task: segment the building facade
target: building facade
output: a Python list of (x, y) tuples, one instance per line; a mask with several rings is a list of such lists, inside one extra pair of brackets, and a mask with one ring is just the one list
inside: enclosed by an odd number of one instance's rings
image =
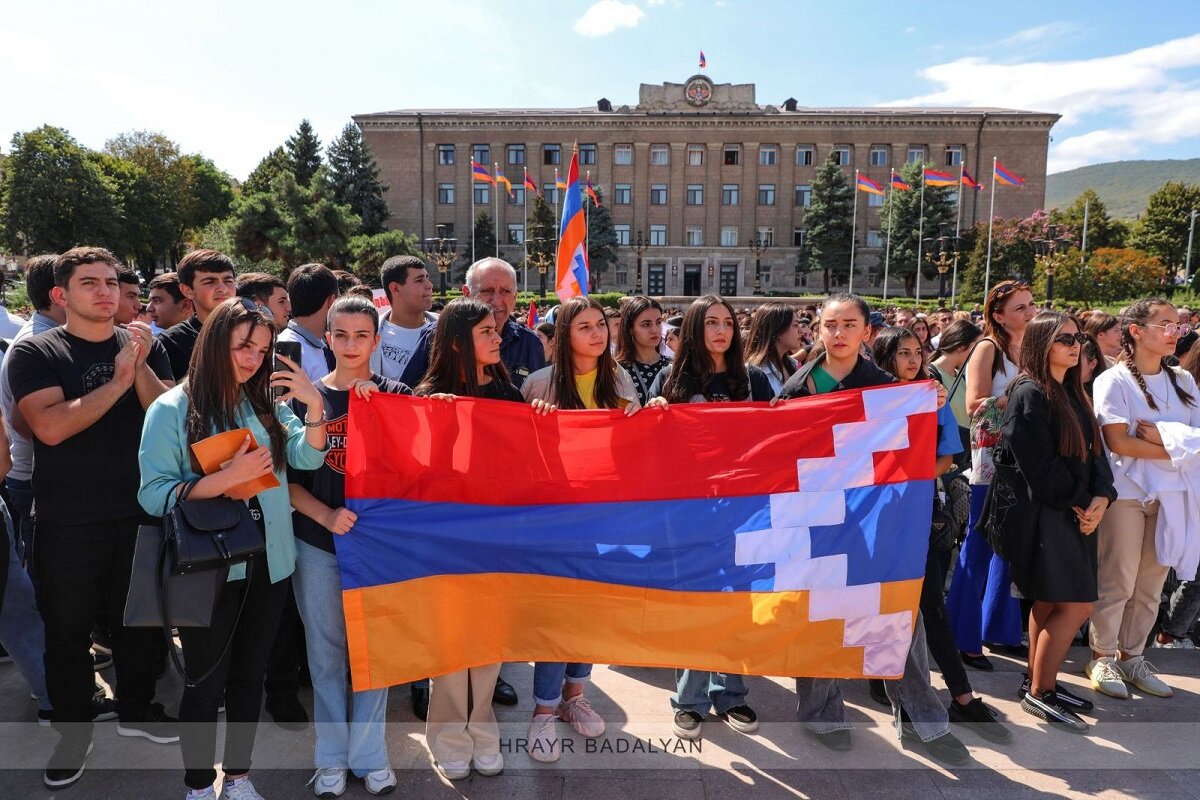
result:
[[(797, 262), (806, 232), (805, 216), (816, 168), (832, 153), (853, 180), (854, 169), (886, 186), (892, 169), (916, 160), (957, 176), (960, 166), (989, 186), (992, 157), (1026, 179), (1023, 187), (997, 190), (995, 213), (1003, 217), (1027, 216), (1044, 204), (1049, 132), (1059, 115), (992, 108), (805, 108), (790, 99), (777, 106), (757, 103), (754, 84), (715, 84), (702, 74), (681, 83), (642, 84), (636, 106), (615, 106), (603, 99), (592, 108), (536, 109), (403, 110), (354, 116), (389, 185), (390, 226), (421, 237), (453, 237), (469, 257), (473, 208), (496, 218), (501, 255), (516, 265), (524, 258), (524, 172), (555, 204), (554, 169), (565, 177), (574, 144), (578, 144), (581, 169), (603, 193), (621, 245), (647, 241), (639, 283), (633, 247), (621, 246), (619, 262), (602, 277), (602, 290), (642, 290), (652, 295), (753, 294), (757, 268), (761, 291), (804, 292), (824, 287), (821, 273), (799, 273)], [(855, 290), (873, 294), (882, 292), (884, 232), (879, 213), (882, 197), (859, 193), (856, 231)], [(471, 159), (489, 168), (496, 164), (512, 184), (515, 197), (470, 177)], [(967, 191), (962, 204), (962, 228), (988, 217), (988, 192)], [(756, 239), (768, 244), (757, 257), (749, 243)]]

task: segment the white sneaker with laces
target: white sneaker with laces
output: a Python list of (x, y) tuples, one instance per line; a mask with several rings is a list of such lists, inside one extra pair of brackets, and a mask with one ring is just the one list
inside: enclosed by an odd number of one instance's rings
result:
[(480, 775), (490, 777), (500, 774), (504, 768), (504, 762), (502, 754), (496, 753), (494, 754), (474, 756), (473, 765), (475, 769)]
[(222, 800), (265, 800), (255, 789), (248, 776), (231, 781), (226, 781), (220, 796)]
[(570, 723), (576, 732), (583, 736), (590, 738), (595, 738), (603, 735), (605, 731), (605, 722), (592, 707), (584, 695), (580, 694), (561, 703), (558, 707), (556, 713), (560, 720)]
[(438, 770), (443, 776), (452, 781), (468, 778), (471, 770), (469, 762), (463, 761), (452, 761), (450, 762), (437, 762), (436, 766)]
[(397, 788), (397, 780), (394, 771), (389, 768), (380, 770), (372, 771), (363, 778), (365, 787), (368, 792), (373, 795), (381, 795), (386, 794)]
[(533, 716), (527, 736), (529, 756), (535, 760), (544, 763), (552, 763), (558, 761), (561, 755), (561, 741), (558, 736), (556, 723), (558, 718), (552, 714), (541, 714)]
[(1137, 656), (1124, 661), (1118, 662), (1118, 666), (1127, 681), (1143, 692), (1157, 697), (1168, 698), (1173, 695), (1173, 690), (1155, 674), (1157, 670), (1141, 656)]
[(1088, 676), (1094, 690), (1118, 699), (1128, 699), (1129, 694), (1125, 682), (1125, 675), (1112, 657), (1103, 657), (1091, 661), (1085, 666), (1084, 674)]
[(1193, 641), (1187, 637), (1179, 639), (1172, 638), (1169, 642), (1161, 642), (1156, 635), (1151, 646), (1158, 649), (1181, 649), (1192, 650), (1197, 649)]
[(314, 795), (319, 798), (335, 798), (341, 796), (346, 791), (347, 771), (341, 768), (318, 768), (307, 785), (312, 786)]

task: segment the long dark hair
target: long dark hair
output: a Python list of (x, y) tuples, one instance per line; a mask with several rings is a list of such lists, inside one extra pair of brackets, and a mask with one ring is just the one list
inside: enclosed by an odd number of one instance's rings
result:
[(745, 344), (745, 362), (761, 367), (771, 365), (785, 381), (796, 371), (796, 366), (789, 354), (780, 354), (775, 341), (794, 324), (796, 312), (793, 307), (783, 303), (766, 303), (756, 309), (752, 315), (749, 332)]
[(916, 333), (909, 327), (890, 326), (882, 329), (878, 332), (872, 346), (873, 359), (878, 367), (895, 376), (896, 372), (895, 363), (898, 349), (906, 339), (911, 339), (917, 343), (917, 348), (922, 354), (922, 363), (914, 380), (924, 380), (930, 377), (925, 358), (924, 349)]
[(999, 345), (998, 350), (993, 359), (991, 374), (993, 378), (1001, 369), (1005, 355), (1020, 368), (1022, 366), (1019, 360), (1020, 353), (1013, 351), (1012, 337), (1005, 328), (994, 320), (993, 314), (1002, 313), (1012, 295), (1020, 291), (1029, 291), (1029, 285), (1020, 280), (1006, 280), (995, 285), (988, 293), (984, 307), (984, 335), (993, 340)]
[[(574, 362), (571, 352), (570, 326), (579, 314), (590, 309), (599, 311), (607, 328), (607, 320), (604, 307), (592, 298), (580, 296), (571, 298), (559, 305), (555, 320), (556, 329), (553, 341), (554, 364), (551, 375), (551, 383), (556, 405), (565, 410), (586, 408), (576, 386)], [(620, 397), (617, 390), (617, 363), (612, 354), (610, 347), (606, 346), (600, 356), (597, 365), (597, 376), (594, 386), (594, 399), (599, 408), (615, 409), (620, 406)]]
[(637, 348), (633, 338), (633, 329), (639, 316), (648, 310), (655, 309), (660, 315), (664, 312), (661, 303), (649, 297), (638, 295), (629, 299), (623, 309), (619, 331), (615, 359), (619, 363), (636, 362)]
[(663, 389), (664, 397), (670, 402), (687, 402), (698, 393), (711, 400), (708, 390), (709, 379), (714, 370), (712, 359), (705, 346), (705, 315), (710, 308), (719, 304), (727, 309), (734, 321), (730, 346), (726, 353), (725, 389), (732, 400), (745, 400), (750, 398), (749, 378), (745, 365), (740, 331), (734, 309), (727, 301), (716, 295), (705, 295), (693, 302), (686, 311), (680, 329), (680, 345)]
[(1200, 339), (1197, 339), (1184, 355), (1181, 360), (1180, 366), (1191, 374), (1200, 383)]
[(982, 330), (970, 320), (958, 320), (947, 327), (940, 335), (937, 353), (948, 353), (960, 348), (969, 346), (982, 336)]
[[(236, 418), (236, 411), (243, 397), (248, 400), (255, 416), (268, 432), (271, 455), (276, 470), (284, 468), (286, 461), (286, 434), (276, 415), (276, 403), (271, 399), (270, 377), (273, 367), (272, 354), (275, 342), (275, 329), (272, 321), (257, 308), (252, 301), (241, 298), (232, 298), (219, 304), (205, 321), (195, 343), (183, 389), (189, 401), (185, 422), (188, 445), (195, 444), (219, 432), (233, 430), (240, 426)], [(265, 328), (270, 334), (271, 347), (257, 371), (243, 384), (238, 383), (232, 356), (233, 346), (245, 343), (259, 326)], [(241, 340), (234, 342), (238, 326), (249, 323), (249, 327)]]
[[(1136, 343), (1130, 331), (1130, 326), (1134, 324), (1145, 326), (1152, 317), (1156, 308), (1165, 306), (1175, 309), (1170, 302), (1161, 298), (1146, 298), (1122, 309), (1119, 318), (1122, 353), (1118, 358), (1131, 373), (1145, 397), (1150, 408), (1157, 411), (1158, 406), (1153, 396), (1149, 391), (1142, 375), (1136, 365)], [(1186, 406), (1195, 406), (1195, 400), (1178, 382), (1177, 377), (1165, 355), (1160, 364), (1178, 396)]]
[[(478, 381), (473, 329), (486, 318), (493, 315), (492, 310), (482, 302), (469, 298), (459, 298), (448, 303), (440, 314), (435, 328), (428, 369), (414, 391), (416, 395), (443, 393), (472, 397), (482, 396), (482, 388)], [(484, 368), (494, 381), (510, 382), (508, 371), (502, 361)]]
[(1061, 383), (1053, 378), (1050, 368), (1050, 353), (1055, 339), (1066, 322), (1075, 322), (1078, 331), (1083, 329), (1071, 315), (1052, 311), (1042, 311), (1031, 321), (1025, 331), (1020, 354), (1023, 373), (1036, 382), (1047, 397), (1051, 412), (1058, 422), (1059, 434), (1057, 449), (1061, 455), (1087, 459), (1089, 452), (1084, 432), (1070, 401), (1072, 397), (1086, 410), (1092, 436), (1091, 452), (1096, 455), (1102, 454), (1100, 433), (1089, 397), (1083, 387), (1081, 379), (1081, 368), (1079, 363), (1068, 369)]

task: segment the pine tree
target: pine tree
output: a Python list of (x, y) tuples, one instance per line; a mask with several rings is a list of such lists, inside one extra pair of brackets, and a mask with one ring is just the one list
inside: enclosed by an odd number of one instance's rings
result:
[(588, 237), (587, 246), (590, 276), (592, 285), (589, 291), (600, 291), (602, 275), (617, 261), (618, 255), (616, 234), (609, 208), (603, 202), (603, 195), (600, 187), (592, 186), (601, 202), (598, 207), (585, 192), (583, 202), (587, 205), (588, 225)]
[[(910, 191), (891, 190), (880, 211), (880, 221), (885, 237), (890, 228), (891, 236), (889, 271), (891, 277), (903, 277), (906, 295), (912, 295), (915, 284), (919, 238), (933, 238), (939, 236), (939, 226), (948, 225), (952, 236), (956, 207), (949, 199), (950, 189), (942, 187), (924, 186), (924, 223), (921, 225), (921, 188), (923, 180), (924, 165), (920, 163), (908, 163), (897, 173), (912, 187)], [(935, 281), (938, 273), (923, 256), (927, 249), (928, 242), (921, 247), (921, 280)], [(923, 297), (936, 295), (936, 287), (930, 291), (922, 291)]]
[[(497, 243), (495, 233), (494, 223), (490, 215), (485, 211), (479, 211), (474, 221), (474, 256), (476, 260), (497, 255)], [(467, 257), (470, 258), (470, 242), (467, 242)]]
[(249, 195), (271, 193), (274, 180), (285, 172), (291, 171), (291, 165), (289, 157), (283, 146), (276, 148), (261, 160), (242, 185), (242, 195)]
[(823, 270), (825, 288), (828, 292), (831, 275), (848, 276), (854, 189), (849, 183), (843, 170), (834, 160), (832, 154), (818, 169), (813, 179), (811, 202), (804, 219), (807, 226), (807, 248), (801, 253), (801, 270)]
[(1049, 217), (1053, 223), (1059, 225), (1068, 225), (1076, 230), (1082, 231), (1084, 227), (1085, 207), (1087, 212), (1087, 248), (1089, 252), (1101, 248), (1124, 248), (1126, 230), (1111, 219), (1103, 202), (1095, 191), (1089, 188), (1080, 194), (1067, 209), (1053, 211)]
[(300, 124), (295, 134), (287, 140), (285, 146), (292, 172), (299, 186), (308, 187), (311, 183), (322, 163), (321, 154), (321, 143), (309, 121), (305, 118)]
[(383, 197), (388, 189), (379, 180), (380, 170), (362, 136), (360, 129), (352, 122), (345, 126), (340, 136), (331, 143), (327, 151), (332, 191), (338, 203), (349, 205), (362, 220), (361, 234), (372, 235), (384, 231), (390, 212)]

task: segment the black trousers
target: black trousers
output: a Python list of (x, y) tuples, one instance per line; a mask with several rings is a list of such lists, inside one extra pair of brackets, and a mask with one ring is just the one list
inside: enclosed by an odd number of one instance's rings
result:
[(307, 656), (303, 625), (294, 596), (294, 590), (289, 588), (284, 608), (267, 663), (264, 687), (268, 704), (275, 698), (285, 700), (297, 697), (302, 681), (302, 673), (307, 669)]
[(931, 549), (927, 557), (926, 572), (918, 605), (923, 616), (928, 649), (943, 676), (951, 695), (955, 697), (972, 691), (948, 618), (943, 589), (945, 579), (941, 564), (941, 554)]
[(73, 526), (36, 519), (33, 559), (37, 600), (45, 625), (46, 649), (44, 659), (47, 688), (55, 726), (64, 732), (67, 724), (80, 733), (91, 733), (91, 703), (95, 682), (90, 637), (97, 618), (103, 619), (111, 632), (116, 681), (117, 710), (122, 721), (142, 718), (154, 696), (156, 678), (154, 664), (160, 628), (128, 628), (123, 625), (124, 607), (128, 591), (137, 532), (141, 517), (78, 524)]
[[(179, 711), (181, 743), (187, 787), (201, 789), (212, 785), (216, 779), (215, 763), (217, 708), (224, 693), (227, 723), (223, 767), (227, 774), (239, 774), (249, 771), (262, 701), (263, 681), (267, 661), (291, 584), (290, 578), (272, 585), (265, 558), (254, 564), (249, 580), (226, 583), (214, 609), (211, 628), (179, 628), (186, 669), (192, 679), (203, 676), (216, 662), (232, 630), (233, 636), (229, 650), (212, 675), (196, 685), (185, 684)], [(246, 601), (240, 619), (237, 615), (244, 596)]]

